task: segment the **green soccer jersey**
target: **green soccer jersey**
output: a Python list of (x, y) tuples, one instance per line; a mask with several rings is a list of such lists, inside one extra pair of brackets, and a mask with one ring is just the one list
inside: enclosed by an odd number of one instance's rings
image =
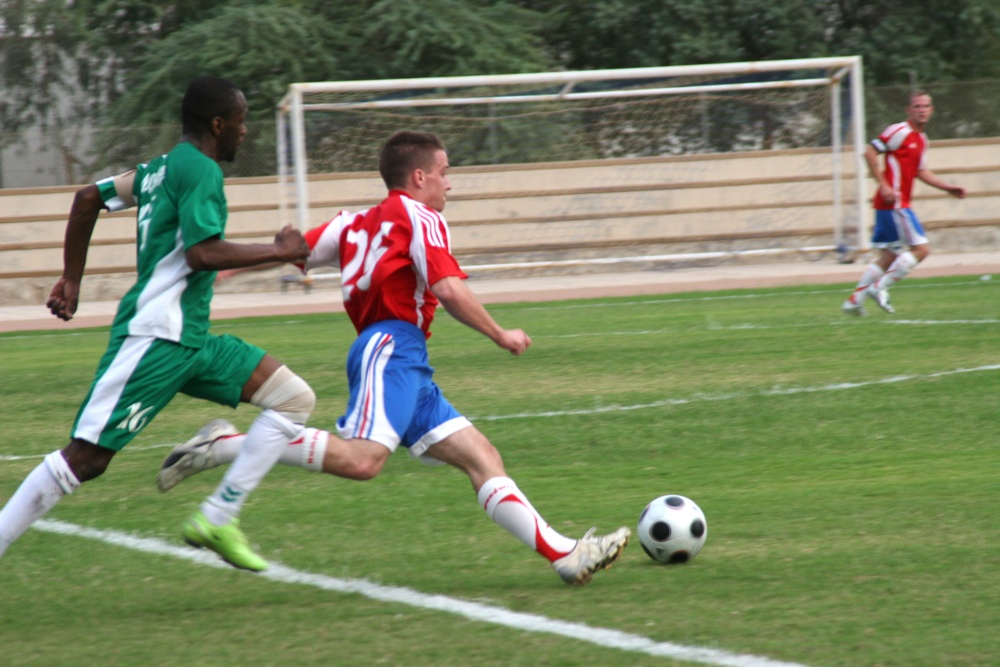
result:
[[(137, 281), (120, 302), (111, 335), (153, 336), (193, 347), (202, 347), (209, 328), (210, 303), (213, 293), (214, 271), (194, 271), (186, 262), (185, 251), (193, 245), (213, 237), (223, 238), (227, 215), (227, 205), (223, 188), (223, 174), (218, 164), (189, 143), (183, 141), (168, 153), (137, 167), (132, 192), (137, 206)], [(98, 184), (106, 203), (111, 209), (114, 189)]]

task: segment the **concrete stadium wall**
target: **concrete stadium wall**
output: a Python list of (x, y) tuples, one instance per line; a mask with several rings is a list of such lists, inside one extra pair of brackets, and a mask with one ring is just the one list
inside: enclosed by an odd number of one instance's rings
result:
[[(465, 266), (510, 263), (745, 250), (755, 248), (796, 248), (834, 244), (829, 151), (795, 150), (731, 154), (488, 167), (454, 168), (446, 215), (452, 230), (453, 248)], [(935, 249), (952, 251), (1000, 249), (1000, 138), (933, 142), (929, 166), (941, 177), (963, 184), (971, 194), (962, 202), (918, 182), (914, 206), (931, 235)], [(42, 303), (62, 266), (62, 241), (75, 187), (0, 190), (0, 303)], [(118, 299), (134, 277), (134, 210), (100, 216), (89, 253), (84, 298)], [(280, 223), (279, 188), (276, 178), (230, 179), (225, 186), (231, 214), (226, 237), (230, 240), (269, 242)], [(312, 218), (317, 224), (343, 209), (360, 210), (383, 198), (385, 190), (376, 172), (314, 176), (309, 183)], [(278, 271), (242, 281), (242, 289), (273, 289)], [(854, 156), (845, 153), (842, 167), (845, 180), (854, 178)], [(855, 217), (852, 205), (844, 209), (845, 220)], [(867, 199), (875, 182), (866, 178)]]

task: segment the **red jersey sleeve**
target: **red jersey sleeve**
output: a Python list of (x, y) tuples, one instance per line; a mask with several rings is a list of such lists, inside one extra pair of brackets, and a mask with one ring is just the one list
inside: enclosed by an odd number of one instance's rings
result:
[(305, 232), (304, 237), (311, 252), (305, 263), (295, 263), (303, 272), (320, 267), (340, 267), (339, 251), (340, 237), (344, 227), (354, 218), (346, 211), (342, 211), (337, 217)]
[(468, 277), (461, 269), (451, 250), (450, 230), (443, 216), (437, 212), (422, 205), (414, 203), (410, 207), (410, 216), (414, 230), (414, 237), (411, 249), (411, 257), (418, 272), (423, 278), (428, 287), (447, 277), (457, 277), (464, 279)]

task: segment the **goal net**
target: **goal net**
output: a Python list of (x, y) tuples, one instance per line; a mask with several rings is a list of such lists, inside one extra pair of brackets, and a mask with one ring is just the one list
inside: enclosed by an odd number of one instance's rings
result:
[(390, 80), (293, 83), (278, 106), (278, 156), (282, 217), (305, 228), (319, 221), (311, 211), (310, 183), (317, 175), (375, 171), (379, 147), (391, 133), (402, 128), (430, 131), (445, 139), (452, 168), (631, 159), (769, 151), (815, 151), (816, 177), (828, 185), (829, 243), (842, 251), (866, 245), (863, 151), (865, 140), (861, 58), (847, 57), (668, 67)]

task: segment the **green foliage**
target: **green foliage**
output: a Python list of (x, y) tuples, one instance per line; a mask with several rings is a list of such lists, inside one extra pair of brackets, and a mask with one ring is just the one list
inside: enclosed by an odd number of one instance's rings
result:
[[(176, 138), (177, 104), (188, 81), (200, 72), (232, 78), (247, 91), (252, 121), (272, 118), (275, 103), (293, 81), (374, 79), (530, 72), (557, 69), (601, 69), (853, 55), (863, 55), (867, 87), (1000, 79), (1000, 7), (995, 0), (818, 0), (719, 0), (370, 0), (174, 0), (160, 3), (149, 0), (10, 0), (0, 4), (0, 145), (17, 140), (22, 129), (38, 124), (54, 136), (66, 158), (68, 177), (82, 163), (85, 178), (101, 167), (125, 167), (168, 148)], [(245, 159), (229, 169), (229, 174), (266, 173), (273, 165), (273, 130), (261, 130), (243, 148)], [(973, 118), (946, 125), (957, 137), (995, 131), (994, 97), (987, 92), (975, 98)], [(500, 155), (516, 148), (521, 127), (515, 122), (465, 140), (476, 152)], [(75, 155), (74, 132), (91, 125), (110, 130), (90, 156)], [(731, 116), (734, 127), (704, 141), (708, 147), (731, 146), (730, 137), (746, 119)], [(586, 118), (555, 124), (556, 141), (569, 135), (557, 125), (588, 123)], [(673, 135), (698, 134), (694, 119)], [(580, 155), (593, 155), (593, 147), (580, 145)], [(362, 146), (363, 159), (369, 159), (369, 146)], [(321, 157), (334, 165), (345, 160)], [(876, 115), (882, 102), (873, 100)], [(537, 144), (538, 136), (523, 139)]]
[(485, 6), (458, 0), (381, 0), (374, 3), (362, 16), (362, 47), (354, 54), (356, 62), (366, 62), (365, 78), (400, 78), (531, 72), (546, 69), (547, 63), (542, 55), (541, 42), (533, 33), (537, 26), (537, 14), (503, 2)]
[(866, 66), (866, 81), (870, 86), (909, 83), (912, 74), (919, 81), (957, 81), (1000, 77), (1000, 6), (994, 0), (853, 0), (794, 0), (783, 2), (752, 0), (713, 2), (706, 0), (611, 0), (607, 2), (530, 0), (521, 4), (547, 12), (542, 36), (562, 65), (569, 69), (655, 66), (854, 55), (862, 55)]
[(589, 69), (675, 65), (824, 56), (821, 42), (822, 24), (816, 20), (815, 3), (805, 0), (777, 3), (766, 0), (746, 0), (739, 2), (714, 2), (682, 0), (619, 0), (600, 3), (576, 0), (554, 4), (545, 23), (545, 38), (567, 69)]
[(540, 36), (542, 15), (517, 3), (501, 0), (365, 0), (330, 2), (319, 0), (302, 0), (296, 4), (303, 5), (350, 38), (341, 56), (344, 66), (341, 79), (347, 80), (515, 73), (546, 70), (551, 64)]
[(136, 56), (133, 70), (129, 73), (125, 93), (111, 111), (111, 124), (118, 126), (175, 123), (179, 120), (180, 104), (187, 82), (200, 75), (222, 76), (233, 81), (246, 93), (251, 119), (272, 119), (276, 103), (286, 93), (286, 81), (325, 79), (336, 76), (337, 34), (322, 22), (311, 21), (305, 13), (295, 8), (269, 5), (238, 4), (223, 9), (212, 18), (183, 27)]
[[(181, 101), (188, 82), (199, 75), (223, 76), (233, 81), (245, 92), (250, 110), (248, 118), (251, 131), (240, 150), (242, 159), (227, 167), (228, 175), (241, 175), (241, 165), (253, 165), (259, 170), (261, 165), (274, 164), (274, 130), (263, 133), (255, 129), (253, 121), (273, 118), (275, 105), (285, 93), (287, 81), (335, 78), (337, 34), (322, 22), (311, 21), (303, 11), (292, 7), (238, 4), (223, 9), (207, 20), (187, 24), (137, 56), (125, 93), (112, 108), (107, 123), (112, 127), (129, 128), (121, 134), (108, 134), (97, 152), (101, 161), (130, 166), (168, 148), (176, 141)], [(142, 141), (135, 141), (130, 133), (153, 133)]]
[(74, 81), (69, 73), (75, 58), (79, 56), (81, 73), (85, 78), (89, 73), (86, 52), (87, 35), (80, 16), (73, 12), (65, 12), (59, 2), (36, 3), (25, 0), (0, 3), (0, 87), (5, 92), (0, 98), (0, 126), (8, 130), (16, 130), (27, 125), (37, 124), (46, 127), (52, 122), (55, 105), (60, 97), (72, 94)]

